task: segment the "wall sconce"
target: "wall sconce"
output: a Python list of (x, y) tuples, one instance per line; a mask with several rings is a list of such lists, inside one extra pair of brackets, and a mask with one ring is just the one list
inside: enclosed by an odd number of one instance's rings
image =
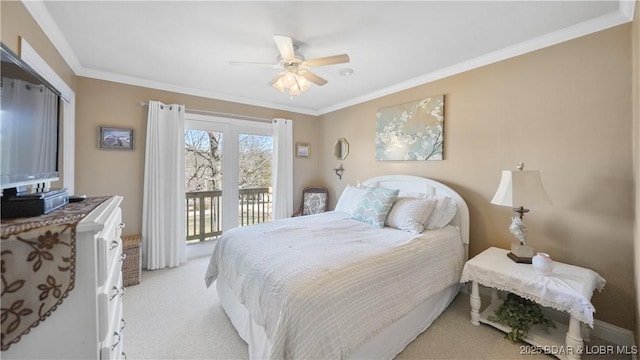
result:
[(339, 138), (334, 145), (333, 153), (336, 158), (338, 162), (336, 168), (333, 169), (338, 177), (341, 179), (344, 171), (343, 165), (340, 161), (346, 159), (349, 153), (349, 144), (345, 138)]
[(341, 179), (343, 174), (344, 169), (342, 163), (339, 163), (337, 167), (338, 168), (333, 169), (338, 177)]

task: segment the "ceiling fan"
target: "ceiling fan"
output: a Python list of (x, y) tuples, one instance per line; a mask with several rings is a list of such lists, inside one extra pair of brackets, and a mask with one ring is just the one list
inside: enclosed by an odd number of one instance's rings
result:
[(243, 65), (247, 64), (260, 65), (268, 65), (275, 68), (280, 68), (285, 69), (269, 83), (274, 88), (283, 93), (287, 88), (290, 96), (297, 95), (309, 89), (313, 83), (319, 86), (325, 85), (328, 81), (308, 70), (309, 68), (343, 63), (348, 63), (350, 60), (348, 54), (343, 54), (306, 60), (304, 56), (298, 51), (298, 48), (290, 37), (282, 35), (274, 35), (273, 37), (279, 51), (279, 55), (275, 64), (267, 64), (251, 62), (245, 62), (231, 61), (230, 65)]

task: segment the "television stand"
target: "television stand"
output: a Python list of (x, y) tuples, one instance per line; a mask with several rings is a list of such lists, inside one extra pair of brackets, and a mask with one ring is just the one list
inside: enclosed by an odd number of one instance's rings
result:
[(3, 193), (1, 201), (1, 209), (0, 218), (5, 219), (24, 217), (31, 217), (43, 215), (55, 210), (67, 204), (69, 195), (66, 189), (55, 189), (39, 192), (15, 192), (7, 189)]

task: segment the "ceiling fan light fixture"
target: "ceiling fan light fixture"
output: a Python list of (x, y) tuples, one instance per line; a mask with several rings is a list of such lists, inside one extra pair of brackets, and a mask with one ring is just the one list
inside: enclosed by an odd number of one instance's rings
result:
[(295, 85), (289, 89), (289, 95), (292, 96), (297, 96), (301, 93), (301, 89), (297, 86), (299, 85)]
[(296, 71), (289, 70), (279, 75), (272, 83), (272, 87), (279, 91), (283, 94), (287, 89), (290, 96), (297, 96), (301, 93), (308, 90), (311, 87), (312, 83), (303, 76), (302, 76)]
[(306, 79), (306, 78), (297, 74), (296, 74), (298, 86), (302, 92), (307, 91), (311, 86), (311, 82)]
[[(271, 86), (282, 93), (288, 88), (290, 96), (297, 95), (310, 89), (311, 85), (324, 86), (328, 81), (306, 69), (311, 67), (324, 66), (350, 62), (349, 56), (346, 54), (335, 55), (326, 57), (315, 58), (307, 61), (303, 55), (298, 51), (298, 48), (290, 37), (282, 35), (274, 35), (274, 40), (278, 48), (279, 54), (277, 58), (277, 67), (282, 67), (285, 71), (281, 73), (271, 81)], [(342, 75), (349, 75), (354, 71), (350, 69), (350, 73)]]
[(272, 85), (274, 88), (282, 93), (284, 93), (284, 91), (285, 87), (283, 82), (282, 77), (281, 77), (277, 79)]
[(292, 88), (295, 84), (296, 86), (296, 80), (297, 74), (290, 72), (286, 72), (280, 79), (282, 80), (283, 84), (286, 88)]

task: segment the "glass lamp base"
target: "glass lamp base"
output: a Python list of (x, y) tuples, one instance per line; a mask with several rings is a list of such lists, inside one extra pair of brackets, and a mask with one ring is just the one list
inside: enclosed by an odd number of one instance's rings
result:
[(532, 258), (534, 254), (533, 248), (525, 245), (521, 245), (520, 243), (513, 243), (511, 246), (511, 251), (508, 255), (514, 262), (521, 263), (532, 264)]

